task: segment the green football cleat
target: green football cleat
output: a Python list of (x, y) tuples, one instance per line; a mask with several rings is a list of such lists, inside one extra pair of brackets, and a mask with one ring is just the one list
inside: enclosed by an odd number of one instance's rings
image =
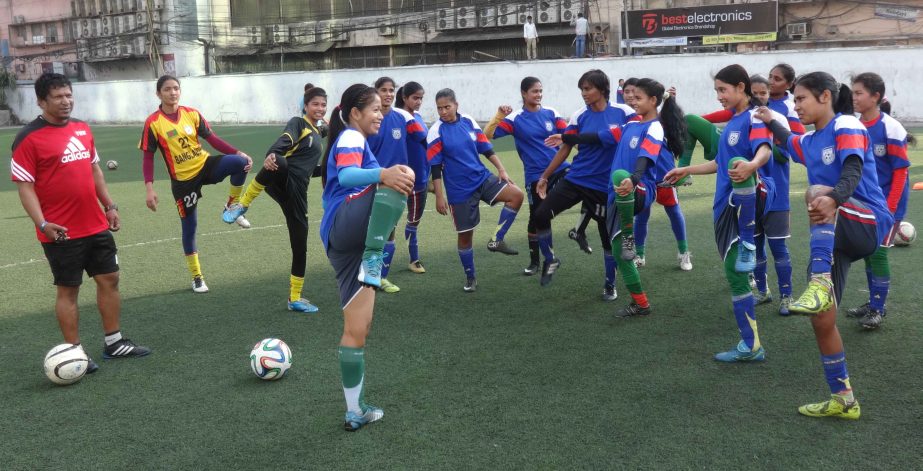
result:
[(831, 395), (831, 399), (818, 403), (808, 404), (798, 408), (798, 412), (809, 417), (831, 417), (852, 420), (856, 420), (860, 418), (861, 412), (860, 405), (857, 399), (850, 404), (846, 404), (838, 395)]
[(727, 351), (718, 353), (713, 357), (717, 361), (729, 363), (742, 362), (757, 362), (765, 360), (765, 349), (761, 346), (756, 350), (752, 350), (746, 346), (745, 341), (740, 341), (737, 346)]
[(835, 302), (832, 281), (829, 274), (824, 274), (820, 275), (813, 275), (805, 291), (798, 299), (793, 301), (789, 307), (789, 311), (794, 314), (813, 316), (827, 311), (835, 306)]

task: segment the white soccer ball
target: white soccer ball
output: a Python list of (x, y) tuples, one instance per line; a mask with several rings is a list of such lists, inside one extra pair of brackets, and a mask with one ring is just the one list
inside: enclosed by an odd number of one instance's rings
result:
[(114, 160), (108, 160), (106, 164), (108, 169), (111, 170), (116, 170), (118, 167), (118, 162)]
[(251, 369), (256, 376), (264, 380), (276, 380), (282, 377), (292, 364), (292, 356), (290, 348), (282, 340), (273, 338), (268, 338), (260, 341), (253, 348), (250, 354), (250, 363)]
[(914, 226), (909, 221), (902, 221), (893, 239), (893, 244), (896, 246), (908, 246), (915, 241), (917, 234)]
[(47, 377), (53, 382), (60, 385), (66, 385), (74, 383), (80, 380), (85, 374), (87, 370), (89, 362), (88, 357), (81, 346), (72, 344), (65, 343), (56, 346), (47, 353), (44, 362), (44, 370)]

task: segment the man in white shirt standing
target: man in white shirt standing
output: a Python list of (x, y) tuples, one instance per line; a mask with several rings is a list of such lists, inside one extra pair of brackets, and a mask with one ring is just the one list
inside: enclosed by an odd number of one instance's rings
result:
[(588, 20), (582, 15), (584, 14), (578, 12), (577, 17), (572, 23), (575, 27), (576, 38), (575, 39), (576, 57), (581, 58), (585, 56), (585, 44), (588, 31)]
[(536, 54), (538, 37), (536, 27), (530, 14), (523, 26), (524, 30), (524, 38), (526, 45), (527, 59), (532, 60), (536, 59)]

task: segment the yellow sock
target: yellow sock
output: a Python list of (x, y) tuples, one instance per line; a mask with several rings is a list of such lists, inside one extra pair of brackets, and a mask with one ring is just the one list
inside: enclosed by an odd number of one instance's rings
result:
[(289, 301), (291, 302), (296, 301), (301, 298), (302, 289), (304, 282), (304, 278), (290, 275), (290, 292)]
[(243, 185), (236, 186), (234, 185), (229, 185), (229, 191), (228, 206), (239, 201), (240, 200), (240, 196), (243, 191)]
[(252, 203), (254, 199), (258, 197), (264, 190), (265, 186), (260, 183), (254, 179), (249, 184), (244, 195), (240, 199), (240, 204), (245, 207), (249, 207)]
[(201, 269), (197, 253), (185, 255), (187, 264), (189, 271), (193, 278), (202, 276)]

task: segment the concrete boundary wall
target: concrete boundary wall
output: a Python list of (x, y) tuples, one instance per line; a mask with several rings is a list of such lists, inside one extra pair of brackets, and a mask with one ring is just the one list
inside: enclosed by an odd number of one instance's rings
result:
[[(582, 72), (596, 68), (605, 71), (615, 83), (619, 77), (653, 77), (668, 86), (675, 85), (679, 91), (679, 103), (689, 113), (705, 113), (719, 109), (713, 90), (712, 75), (725, 65), (739, 62), (751, 73), (767, 74), (772, 66), (780, 62), (792, 63), (798, 73), (823, 70), (846, 82), (852, 74), (873, 70), (884, 77), (895, 116), (906, 121), (923, 121), (923, 94), (919, 93), (916, 81), (923, 80), (923, 47), (893, 47), (889, 48), (856, 48), (802, 51), (780, 51), (740, 54), (708, 54), (557, 60), (512, 63), (502, 62), (404, 67), (396, 68), (208, 76), (182, 78), (183, 104), (199, 109), (211, 122), (281, 123), (296, 114), (303, 85), (309, 81), (328, 90), (330, 110), (339, 100), (341, 92), (353, 82), (371, 83), (381, 75), (391, 76), (399, 83), (414, 80), (424, 85), (427, 94), (421, 114), (430, 122), (436, 119), (433, 97), (439, 89), (449, 87), (456, 91), (461, 111), (483, 121), (489, 120), (500, 104), (520, 105), (519, 82), (525, 76), (532, 75), (541, 78), (545, 91), (544, 104), (568, 116), (583, 105), (576, 83)], [(154, 92), (155, 80), (124, 81), (77, 83), (73, 85), (76, 102), (75, 117), (95, 123), (141, 123), (159, 104)], [(28, 120), (40, 113), (32, 87), (22, 86), (9, 95), (11, 107), (21, 119)]]

